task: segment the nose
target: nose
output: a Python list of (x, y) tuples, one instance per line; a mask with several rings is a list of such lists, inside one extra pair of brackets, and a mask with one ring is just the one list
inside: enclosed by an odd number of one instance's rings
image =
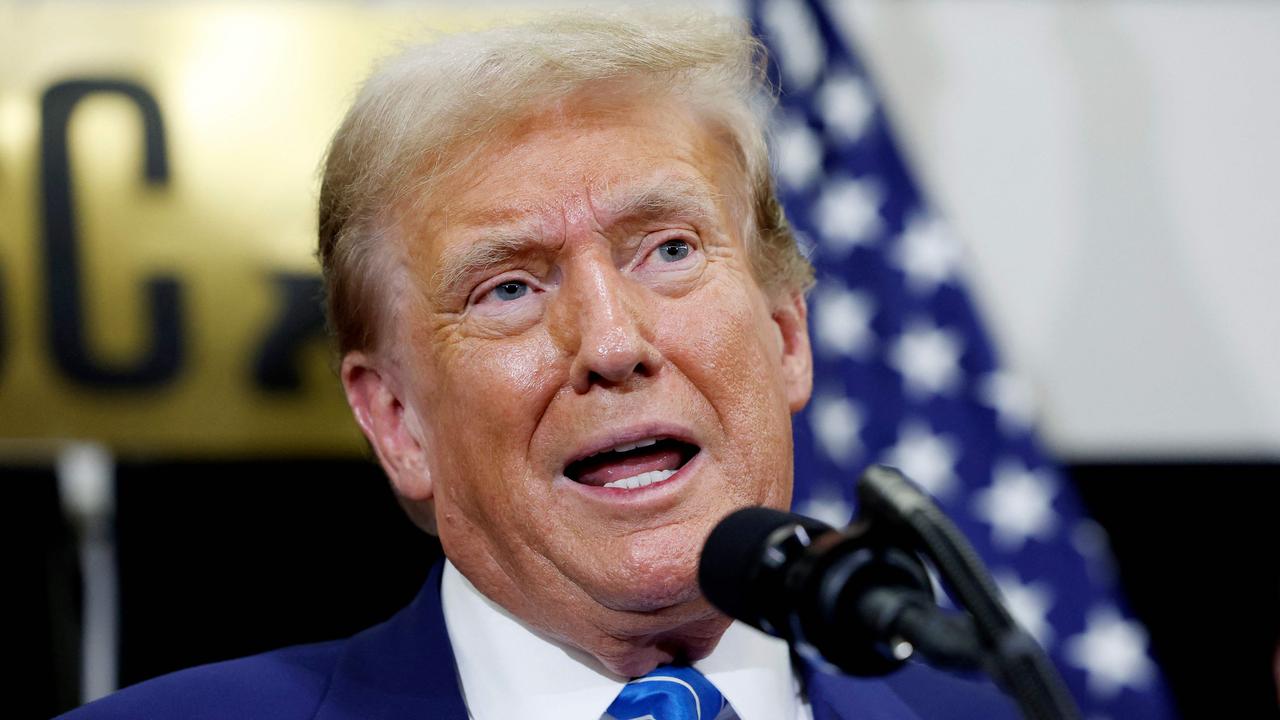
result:
[(570, 370), (570, 383), (576, 393), (585, 394), (595, 387), (612, 387), (623, 386), (654, 375), (661, 367), (662, 357), (651, 342), (644, 299), (636, 296), (640, 291), (609, 262), (586, 262), (575, 268), (574, 279), (567, 277), (561, 315), (570, 332), (565, 333), (573, 358)]

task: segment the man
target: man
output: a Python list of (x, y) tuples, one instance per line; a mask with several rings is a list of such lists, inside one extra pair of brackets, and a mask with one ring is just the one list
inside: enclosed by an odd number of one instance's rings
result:
[[(788, 507), (792, 482), (791, 416), (810, 398), (811, 366), (804, 293), (813, 279), (774, 198), (763, 135), (752, 105), (762, 94), (760, 48), (736, 22), (698, 18), (650, 20), (561, 17), (415, 47), (387, 63), (369, 80), (332, 142), (320, 202), (320, 249), (344, 387), (355, 416), (411, 518), (440, 537), (446, 557), (413, 605), (387, 623), (347, 640), (201, 668), (147, 683), (85, 709), (84, 717), (579, 718), (666, 716), (646, 703), (691, 702), (693, 716), (768, 720), (772, 718), (990, 716), (993, 700), (959, 681), (928, 675), (924, 694), (885, 683), (828, 676), (792, 659), (785, 644), (729, 621), (702, 599), (695, 582), (699, 551), (712, 527), (732, 510), (749, 505)], [(642, 692), (673, 687), (683, 700)]]

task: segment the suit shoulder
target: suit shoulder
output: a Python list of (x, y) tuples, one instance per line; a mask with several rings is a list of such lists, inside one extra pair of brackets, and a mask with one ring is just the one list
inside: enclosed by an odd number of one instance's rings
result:
[(988, 719), (1007, 718), (1015, 720), (1021, 716), (1015, 703), (985, 678), (954, 674), (937, 670), (922, 664), (910, 663), (887, 679), (885, 683), (923, 718)]
[(291, 647), (259, 655), (186, 669), (134, 685), (59, 717), (68, 720), (102, 720), (134, 718), (209, 720), (228, 718), (268, 718), (288, 720), (311, 718), (324, 696), (345, 640), (325, 643)]
[(936, 720), (1015, 720), (1020, 717), (1015, 705), (988, 681), (955, 675), (915, 663), (909, 663), (889, 676), (873, 678), (848, 676), (817, 671), (808, 676), (807, 690), (816, 718), (860, 718), (866, 720), (900, 720), (906, 718)]

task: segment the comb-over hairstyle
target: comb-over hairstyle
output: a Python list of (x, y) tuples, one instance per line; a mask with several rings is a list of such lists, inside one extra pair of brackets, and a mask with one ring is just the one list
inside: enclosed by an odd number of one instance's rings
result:
[(765, 74), (765, 52), (743, 21), (700, 15), (606, 15), (578, 13), (545, 17), (531, 22), (446, 37), (429, 44), (408, 47), (383, 62), (364, 85), (332, 141), (326, 161), (319, 205), (319, 257), (323, 268), (329, 319), (340, 352), (377, 349), (382, 318), (392, 313), (404, 249), (396, 240), (396, 227), (407, 213), (431, 209), (430, 191), (481, 153), (501, 130), (569, 96), (605, 82), (680, 99), (697, 108), (718, 137), (723, 138), (742, 172), (743, 229), (757, 279), (770, 291), (806, 291), (813, 281), (813, 269), (799, 250), (775, 194), (759, 112), (773, 99)]

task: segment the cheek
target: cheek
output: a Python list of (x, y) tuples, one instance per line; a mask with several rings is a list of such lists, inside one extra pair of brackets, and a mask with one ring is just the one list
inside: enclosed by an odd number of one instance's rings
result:
[(497, 517), (524, 500), (516, 496), (531, 489), (525, 477), (529, 470), (527, 450), (539, 417), (562, 382), (559, 356), (545, 337), (532, 333), (508, 341), (462, 340), (444, 345), (434, 362), (437, 380), (423, 406), (430, 408), (431, 436), (441, 449), (432, 456), (450, 464), (436, 469), (443, 503), (455, 506), (473, 521)]
[[(790, 411), (782, 378), (781, 341), (765, 302), (748, 286), (734, 284), (719, 288), (714, 294), (697, 299), (682, 316), (682, 323), (673, 323), (668, 345), (684, 375), (712, 406), (726, 433), (724, 444), (712, 451), (715, 459), (729, 467), (732, 476), (754, 480), (729, 488), (741, 500), (782, 505), (788, 500), (792, 468)], [(699, 308), (716, 308), (716, 312), (697, 312)]]
[[(473, 431), (489, 431), (498, 434), (523, 420), (532, 423), (532, 417), (515, 413), (515, 409), (545, 402), (560, 384), (558, 354), (544, 332), (530, 332), (518, 337), (502, 340), (466, 338), (446, 341), (437, 345), (440, 349), (432, 363), (439, 381), (433, 384), (433, 392), (428, 399), (432, 408), (444, 409), (454, 420), (465, 421), (461, 425)], [(501, 419), (501, 428), (474, 422), (480, 417)]]
[[(779, 340), (766, 306), (749, 288), (710, 288), (709, 297), (702, 294), (680, 313), (676, 314), (670, 345), (672, 353), (679, 357), (691, 380), (705, 392), (717, 407), (756, 408), (746, 416), (761, 419), (777, 416), (783, 399)], [(727, 425), (744, 413), (736, 412), (721, 418)], [(714, 313), (700, 308), (716, 308)]]

